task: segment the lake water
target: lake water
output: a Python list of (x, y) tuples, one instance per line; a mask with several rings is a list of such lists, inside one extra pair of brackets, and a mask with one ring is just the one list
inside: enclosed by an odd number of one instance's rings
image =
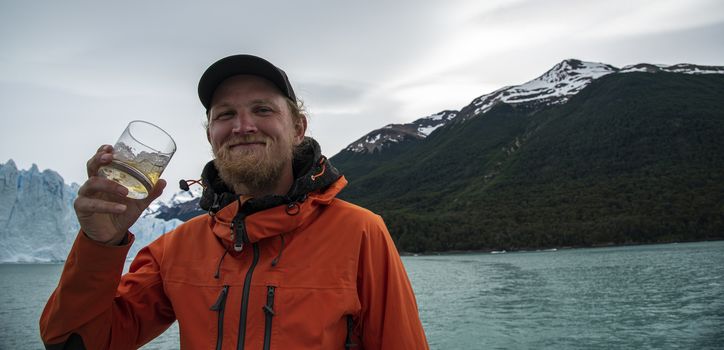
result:
[[(422, 320), (431, 349), (724, 349), (724, 241), (715, 242), (562, 250), (551, 252), (525, 252), (498, 254), (463, 254), (407, 257), (403, 259), (417, 296)], [(43, 349), (38, 334), (37, 322), (45, 302), (57, 282), (62, 265), (0, 265), (0, 349)], [(142, 349), (178, 349), (178, 330), (175, 326)]]

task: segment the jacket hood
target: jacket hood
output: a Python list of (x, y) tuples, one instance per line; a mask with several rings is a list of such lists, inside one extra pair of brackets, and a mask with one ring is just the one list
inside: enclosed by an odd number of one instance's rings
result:
[[(283, 196), (275, 195), (250, 199), (246, 205), (253, 212), (263, 210), (278, 205), (301, 201), (309, 193), (326, 188), (342, 176), (321, 153), (320, 145), (310, 137), (306, 137), (297, 148), (293, 162), (294, 181), (288, 193)], [(221, 209), (239, 198), (234, 192), (220, 177), (213, 159), (205, 165), (201, 175), (204, 188), (199, 204), (201, 208), (214, 214)]]
[(200, 202), (200, 207), (214, 216), (214, 233), (225, 240), (234, 239), (229, 236), (231, 221), (241, 216), (244, 220), (249, 242), (253, 242), (282, 233), (292, 231), (303, 224), (314, 212), (313, 207), (329, 204), (347, 183), (341, 174), (321, 153), (319, 144), (312, 138), (306, 136), (294, 154), (293, 166), (294, 181), (288, 193), (282, 196), (276, 195), (246, 199), (236, 194), (220, 177), (213, 161), (207, 163), (202, 173), (202, 181), (205, 187)]

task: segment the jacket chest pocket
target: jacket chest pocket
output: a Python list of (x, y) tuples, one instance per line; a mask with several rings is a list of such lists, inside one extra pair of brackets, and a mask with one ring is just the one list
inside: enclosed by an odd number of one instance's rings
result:
[(168, 269), (164, 277), (164, 290), (173, 307), (176, 317), (179, 321), (179, 330), (182, 335), (182, 341), (185, 348), (221, 349), (219, 339), (223, 339), (223, 332), (229, 330), (223, 328), (224, 320), (233, 309), (231, 302), (231, 292), (240, 289), (237, 285), (223, 285), (213, 278), (213, 271), (208, 269), (175, 266)]
[(347, 315), (357, 315), (359, 311), (359, 302), (355, 290), (339, 288), (316, 288), (268, 285), (263, 288), (265, 295), (265, 303), (262, 309), (264, 316), (265, 333), (264, 349), (286, 349), (290, 348), (311, 349), (343, 348), (347, 338), (348, 328)]

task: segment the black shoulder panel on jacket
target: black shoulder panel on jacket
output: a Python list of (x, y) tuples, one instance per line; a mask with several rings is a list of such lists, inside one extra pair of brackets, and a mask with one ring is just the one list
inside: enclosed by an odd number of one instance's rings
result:
[[(255, 198), (249, 201), (246, 210), (247, 214), (279, 205), (297, 201), (303, 201), (307, 194), (318, 190), (322, 190), (332, 184), (342, 176), (322, 154), (319, 144), (310, 137), (305, 137), (303, 141), (296, 149), (292, 164), (295, 179), (289, 192), (284, 196), (270, 196), (262, 198)], [(213, 160), (206, 164), (202, 172), (202, 181), (205, 187), (199, 204), (202, 209), (214, 213), (234, 201), (238, 198), (219, 176), (217, 169)]]

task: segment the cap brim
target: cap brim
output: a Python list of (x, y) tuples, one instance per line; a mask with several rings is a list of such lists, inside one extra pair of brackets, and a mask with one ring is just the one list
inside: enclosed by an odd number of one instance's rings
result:
[(202, 104), (207, 110), (210, 108), (212, 98), (216, 89), (223, 81), (232, 76), (248, 74), (262, 77), (272, 82), (288, 98), (296, 102), (296, 97), (285, 72), (271, 63), (257, 56), (241, 54), (227, 57), (220, 60), (211, 65), (204, 73), (201, 77), (198, 86), (198, 94)]

